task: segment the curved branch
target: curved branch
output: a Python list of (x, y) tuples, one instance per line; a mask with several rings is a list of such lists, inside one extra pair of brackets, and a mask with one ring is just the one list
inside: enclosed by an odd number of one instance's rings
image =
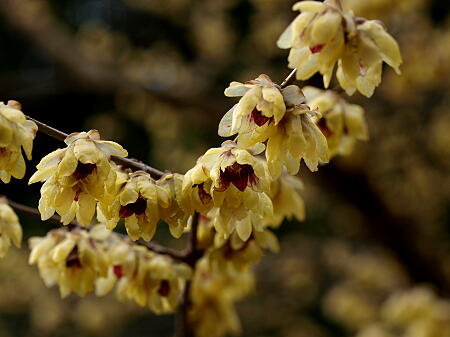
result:
[[(111, 156), (111, 160), (118, 164), (136, 171), (140, 170), (148, 173), (155, 179), (161, 178), (165, 173), (161, 171), (143, 163), (135, 159), (126, 158), (114, 156)], [(28, 116), (25, 117), (30, 120), (36, 123), (39, 131), (49, 136), (58, 140), (63, 141), (67, 138), (68, 134), (56, 129)]]

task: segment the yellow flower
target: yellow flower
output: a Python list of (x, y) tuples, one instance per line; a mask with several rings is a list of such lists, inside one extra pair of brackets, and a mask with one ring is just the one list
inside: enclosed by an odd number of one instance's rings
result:
[(188, 196), (183, 192), (182, 188), (184, 177), (183, 175), (174, 173), (166, 174), (157, 181), (157, 185), (166, 191), (169, 197), (168, 206), (164, 207), (160, 202), (159, 207), (159, 212), (161, 219), (169, 225), (169, 229), (171, 233), (175, 238), (179, 238), (187, 227), (189, 218), (194, 212)]
[(0, 257), (4, 257), (9, 249), (12, 243), (17, 247), (21, 247), (22, 235), (22, 228), (20, 224), (17, 216), (13, 210), (8, 204), (4, 198), (0, 198)]
[(357, 140), (368, 140), (368, 130), (364, 116), (364, 109), (358, 105), (348, 103), (338, 94), (330, 90), (322, 90), (312, 87), (303, 88), (307, 101), (308, 105), (318, 110), (323, 117), (317, 120), (317, 124), (327, 139), (330, 156), (334, 156), (338, 154), (345, 155), (350, 154)]
[(225, 137), (231, 136), (246, 127), (246, 124), (255, 124), (259, 126), (272, 122), (276, 125), (283, 117), (286, 111), (283, 94), (282, 94), (285, 89), (281, 89), (279, 85), (273, 83), (267, 75), (262, 74), (254, 80), (243, 83), (236, 82), (232, 82), (229, 87), (225, 90), (225, 95), (229, 97), (242, 97), (239, 102), (224, 116), (219, 127), (219, 135)]
[(72, 292), (82, 296), (94, 290), (95, 282), (98, 277), (106, 276), (108, 271), (109, 261), (102, 245), (104, 239), (105, 233), (97, 229), (89, 231), (79, 229), (75, 229), (70, 232), (64, 229), (58, 229), (48, 233), (46, 237), (34, 237), (30, 239), (30, 248), (32, 249), (29, 260), (30, 265), (37, 263), (39, 270), (41, 276), (48, 287), (58, 284), (60, 291), (62, 297), (66, 297)]
[(5, 183), (9, 183), (11, 176), (19, 179), (24, 178), (26, 167), (22, 151), (23, 149), (28, 160), (31, 160), (32, 154), (33, 140), (37, 131), (37, 127), (35, 123), (26, 119), (25, 115), (22, 113), (20, 103), (13, 101), (9, 101), (6, 105), (0, 101), (0, 179)]
[[(233, 107), (222, 119), (219, 126), (219, 136), (230, 136), (238, 133), (237, 144), (242, 148), (248, 148), (267, 141), (266, 157), (269, 170), (275, 180), (281, 173), (284, 165), (290, 174), (297, 174), (302, 157), (311, 172), (317, 170), (318, 163), (328, 163), (328, 152), (325, 138), (312, 120), (318, 116), (317, 111), (311, 111), (305, 103), (305, 98), (301, 90), (296, 85), (291, 85), (283, 89), (276, 89), (276, 85), (272, 83), (271, 89), (276, 90), (280, 96), (284, 110), (280, 118), (275, 122), (273, 117), (267, 117), (257, 107), (261, 99), (259, 94), (252, 90), (260, 87), (253, 84), (254, 88), (246, 92), (238, 104)], [(242, 86), (236, 86), (236, 96)]]
[(151, 252), (145, 247), (123, 242), (110, 246), (109, 255), (112, 260), (112, 266), (110, 267), (108, 277), (97, 279), (96, 291), (97, 295), (101, 296), (107, 294), (116, 284), (116, 289), (117, 295), (120, 300), (131, 299), (141, 306), (148, 306), (151, 310), (157, 314), (169, 313), (175, 311), (186, 282), (191, 276), (191, 269), (187, 265), (174, 262), (171, 258)]
[(211, 269), (216, 273), (223, 273), (233, 275), (247, 270), (250, 266), (258, 263), (264, 254), (264, 250), (267, 249), (273, 252), (279, 252), (279, 244), (276, 236), (270, 231), (266, 229), (262, 231), (257, 231), (253, 232), (249, 239), (244, 242), (235, 231), (228, 240), (224, 240), (218, 235), (216, 239), (216, 244), (207, 251), (205, 255), (210, 263)]
[(393, 37), (387, 33), (381, 22), (374, 20), (362, 20), (355, 20), (356, 26), (356, 32), (349, 34), (349, 40), (346, 46), (344, 53), (339, 61), (338, 68), (336, 75), (341, 87), (345, 90), (348, 95), (352, 95), (357, 90), (367, 97), (372, 96), (375, 88), (381, 83), (382, 65), (383, 60), (395, 70), (397, 74), (401, 74), (399, 67), (402, 62), (400, 51), (397, 43)]
[(327, 163), (329, 159), (326, 139), (313, 120), (320, 115), (317, 111), (312, 111), (305, 105), (292, 107), (269, 137), (267, 142), (266, 157), (269, 170), (274, 180), (280, 176), (284, 167), (286, 167), (288, 173), (294, 175), (298, 173), (301, 159), (303, 159), (307, 167), (312, 171), (317, 171), (319, 163)]
[(106, 219), (106, 224), (108, 229), (114, 229), (121, 217), (125, 219), (125, 226), (129, 235), (134, 241), (141, 237), (148, 241), (151, 240), (155, 233), (157, 224), (160, 219), (159, 210), (160, 207), (166, 208), (169, 207), (169, 196), (166, 190), (157, 185), (147, 172), (138, 171), (133, 173), (129, 174), (129, 178), (124, 184), (118, 193), (116, 198), (109, 205), (105, 205), (101, 201), (100, 205), (104, 205), (102, 212)]
[(183, 187), (184, 193), (192, 195), (195, 209), (210, 218), (219, 234), (226, 239), (235, 229), (242, 240), (246, 241), (250, 236), (253, 229), (261, 231), (263, 218), (272, 214), (272, 203), (264, 191), (268, 189), (269, 177), (265, 163), (253, 155), (260, 153), (265, 147), (261, 144), (257, 144), (256, 148), (247, 150), (240, 148), (233, 141), (225, 141), (220, 148), (212, 148), (199, 158), (196, 166), (187, 172), (184, 178)]
[(68, 146), (63, 149), (59, 149), (45, 156), (37, 166), (37, 171), (30, 179), (29, 184), (39, 181), (46, 181), (41, 189), (41, 196), (39, 204), (39, 209), (43, 220), (50, 218), (56, 211), (61, 217), (62, 224), (69, 224), (75, 216), (80, 224), (85, 225), (89, 224), (95, 212), (97, 200), (101, 200), (110, 190), (115, 190), (116, 172), (112, 167), (109, 160), (112, 155), (124, 157), (128, 154), (119, 144), (109, 141), (102, 141), (97, 130), (92, 130), (88, 132), (74, 133), (66, 138), (65, 142)]
[(286, 217), (289, 221), (294, 217), (299, 221), (304, 220), (305, 214), (305, 207), (303, 199), (300, 194), (300, 192), (303, 188), (303, 183), (298, 177), (289, 175), (284, 171), (279, 178), (273, 181), (272, 180), (270, 191), (268, 194), (272, 201), (274, 211), (272, 219), (265, 219), (267, 225), (278, 228)]
[(197, 337), (221, 337), (231, 333), (235, 334), (240, 332), (240, 324), (238, 316), (234, 307), (234, 303), (244, 297), (253, 290), (254, 284), (254, 278), (251, 272), (247, 270), (232, 276), (225, 274), (216, 274), (209, 269), (209, 264), (206, 259), (202, 259), (197, 265), (190, 289), (191, 303), (188, 313), (188, 319)]
[(367, 97), (371, 96), (376, 86), (380, 83), (382, 61), (386, 62), (400, 74), (399, 67), (402, 62), (399, 48), (396, 42), (386, 31), (380, 22), (353, 16), (352, 12), (343, 11), (339, 1), (333, 0), (325, 0), (324, 2), (312, 1), (302, 1), (295, 4), (292, 9), (302, 11), (280, 37), (277, 43), (280, 48), (291, 48), (289, 56), (289, 67), (297, 69), (297, 79), (304, 80), (310, 78), (314, 73), (319, 72), (323, 75), (324, 86), (328, 88), (333, 72), (334, 66), (338, 62), (337, 78), (341, 86), (350, 96), (357, 90)]

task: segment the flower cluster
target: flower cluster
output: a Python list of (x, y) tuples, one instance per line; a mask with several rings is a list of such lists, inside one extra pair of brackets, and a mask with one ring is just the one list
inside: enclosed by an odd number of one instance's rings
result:
[(264, 162), (254, 156), (260, 153), (265, 147), (261, 144), (253, 149), (242, 149), (235, 143), (231, 141), (225, 141), (220, 148), (212, 148), (199, 158), (196, 166), (187, 172), (184, 178), (183, 187), (185, 193), (191, 195), (192, 204), (195, 209), (210, 218), (216, 230), (224, 238), (228, 238), (235, 230), (243, 241), (247, 241), (253, 230), (261, 231), (264, 222), (264, 218), (273, 216), (273, 208), (270, 199), (264, 191), (268, 189), (268, 171)]
[(37, 131), (37, 127), (35, 123), (27, 119), (22, 112), (20, 103), (13, 101), (8, 101), (7, 104), (0, 102), (0, 179), (5, 183), (10, 182), (11, 176), (19, 179), (24, 178), (26, 167), (22, 152), (22, 148), (28, 160), (31, 160), (32, 153), (33, 141)]
[(327, 88), (331, 80), (335, 64), (338, 63), (337, 78), (342, 88), (350, 95), (357, 90), (367, 97), (371, 96), (381, 80), (382, 65), (383, 61), (400, 73), (399, 66), (403, 63), (397, 41), (387, 32), (381, 22), (353, 16), (353, 12), (347, 12), (343, 10), (338, 0), (325, 0), (324, 2), (312, 1), (302, 1), (295, 4), (292, 8), (301, 12), (280, 37), (277, 43), (280, 48), (290, 48), (289, 61), (289, 67), (297, 69), (297, 78), (303, 80), (310, 78), (314, 73), (319, 72), (323, 75), (324, 84)]
[(305, 103), (305, 98), (299, 87), (292, 85), (283, 88), (272, 82), (268, 75), (260, 75), (257, 79), (244, 83), (232, 82), (225, 92), (226, 96), (242, 96), (238, 104), (225, 114), (219, 125), (219, 135), (226, 137), (238, 134), (237, 143), (242, 147), (247, 148), (259, 143), (267, 141), (266, 156), (268, 167), (273, 178), (277, 178), (281, 173), (284, 165), (290, 174), (295, 174), (299, 171), (300, 160), (303, 159), (310, 170), (315, 171), (319, 163), (328, 163), (328, 153), (326, 139), (312, 120), (319, 117), (317, 111), (311, 110)]
[(338, 154), (343, 155), (349, 154), (352, 150), (357, 140), (368, 140), (368, 130), (364, 115), (364, 111), (362, 107), (358, 105), (349, 103), (338, 94), (330, 90), (322, 90), (309, 86), (303, 88), (306, 98), (306, 102), (310, 107), (318, 110), (323, 116), (316, 121), (318, 126), (327, 139), (330, 156), (334, 156)]
[(127, 299), (132, 300), (141, 306), (148, 306), (151, 310), (157, 314), (170, 313), (175, 311), (186, 282), (191, 276), (191, 268), (184, 264), (175, 263), (171, 258), (151, 252), (145, 247), (128, 242), (123, 241), (118, 241), (113, 245), (109, 245), (107, 252), (110, 259), (110, 265), (108, 275), (97, 280), (96, 285), (96, 294), (102, 296), (108, 293), (116, 286), (116, 292), (119, 299), (123, 300)]
[(109, 141), (100, 141), (100, 134), (95, 129), (88, 132), (74, 133), (68, 136), (65, 141), (67, 147), (53, 152), (44, 157), (37, 166), (37, 171), (29, 180), (30, 184), (39, 181), (44, 181), (41, 191), (41, 197), (39, 203), (39, 209), (43, 220), (50, 218), (56, 211), (61, 217), (63, 224), (67, 225), (76, 217), (78, 222), (82, 225), (89, 225), (95, 213), (97, 202), (106, 196), (108, 191), (115, 189), (116, 173), (110, 161), (111, 155), (125, 157), (128, 153), (119, 144)]
[(108, 256), (104, 248), (104, 240), (105, 234), (101, 227), (96, 227), (89, 231), (79, 228), (69, 231), (62, 229), (50, 231), (45, 237), (32, 237), (29, 241), (31, 252), (28, 263), (33, 264), (37, 263), (41, 277), (42, 277), (47, 287), (55, 285), (59, 285), (60, 292), (62, 297), (67, 297), (72, 291), (82, 297), (94, 290), (95, 282), (98, 277), (107, 275), (109, 265)]
[(0, 198), (0, 257), (4, 257), (9, 249), (12, 243), (17, 247), (21, 247), (22, 235), (22, 228), (19, 222), (19, 220), (13, 209), (9, 206), (5, 198)]
[(65, 297), (72, 292), (82, 296), (95, 290), (96, 294), (100, 296), (107, 294), (116, 285), (118, 299), (131, 299), (142, 306), (147, 306), (157, 314), (171, 312), (176, 308), (186, 280), (191, 277), (191, 270), (187, 265), (174, 262), (171, 258), (151, 252), (145, 247), (137, 245), (106, 229), (100, 224), (89, 229), (78, 227), (69, 231), (64, 228), (49, 232), (46, 237), (34, 237), (30, 239), (31, 252), (29, 262), (38, 265), (39, 271), (47, 286), (59, 285), (61, 296)]
[(254, 284), (254, 279), (252, 274), (248, 271), (232, 275), (212, 273), (206, 260), (201, 260), (197, 265), (190, 289), (190, 295), (192, 303), (188, 312), (188, 319), (197, 337), (218, 337), (226, 335), (228, 333), (238, 333), (240, 330), (240, 324), (238, 316), (234, 307), (234, 303), (244, 297), (253, 290)]

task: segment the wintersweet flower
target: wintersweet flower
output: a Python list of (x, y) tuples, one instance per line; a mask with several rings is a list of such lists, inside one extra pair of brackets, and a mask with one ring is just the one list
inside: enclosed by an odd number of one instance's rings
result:
[(97, 280), (96, 291), (97, 295), (103, 295), (109, 292), (115, 285), (117, 295), (120, 300), (130, 299), (135, 301), (139, 306), (148, 306), (151, 310), (157, 314), (170, 313), (176, 309), (186, 282), (191, 276), (191, 269), (187, 265), (179, 263), (175, 263), (171, 258), (151, 252), (143, 246), (138, 246), (131, 243), (122, 242), (117, 245), (110, 246), (109, 254), (113, 264), (109, 270), (108, 276)]
[(233, 304), (244, 297), (254, 289), (254, 275), (248, 270), (232, 275), (214, 273), (209, 267), (208, 259), (202, 259), (197, 265), (190, 289), (191, 304), (188, 313), (188, 318), (190, 326), (192, 326), (196, 336), (201, 337), (221, 337), (226, 335), (239, 333), (241, 329), (239, 318)]
[(45, 182), (41, 189), (41, 197), (39, 203), (39, 209), (43, 220), (50, 218), (56, 211), (61, 217), (62, 224), (68, 224), (76, 217), (78, 222), (82, 225), (89, 225), (95, 212), (97, 201), (102, 199), (108, 192), (115, 189), (116, 172), (112, 167), (110, 160), (111, 155), (123, 157), (127, 156), (127, 151), (115, 142), (100, 140), (100, 134), (95, 129), (88, 132), (74, 133), (68, 136), (65, 141), (67, 148), (59, 149), (45, 156), (37, 166), (37, 170), (30, 179), (29, 184), (39, 181)]
[[(268, 168), (274, 180), (281, 174), (283, 167), (287, 167), (289, 174), (297, 174), (302, 158), (311, 171), (316, 171), (318, 164), (328, 162), (328, 152), (325, 138), (312, 120), (318, 116), (317, 111), (311, 111), (305, 103), (305, 97), (298, 86), (291, 85), (279, 90), (285, 108), (283, 116), (277, 123), (272, 122), (273, 117), (267, 118), (257, 109), (256, 104), (257, 99), (247, 99), (246, 96), (255, 95), (249, 91), (241, 98), (240, 102), (223, 117), (219, 126), (219, 136), (231, 136), (237, 133), (237, 144), (243, 148), (248, 148), (267, 141), (266, 156)], [(265, 121), (260, 123), (257, 121)]]
[(59, 288), (62, 297), (67, 297), (72, 291), (82, 297), (94, 290), (95, 282), (97, 278), (106, 276), (108, 271), (109, 261), (108, 257), (105, 253), (102, 243), (105, 235), (104, 229), (101, 226), (90, 231), (79, 229), (75, 229), (69, 232), (65, 229), (54, 230), (48, 233), (46, 237), (34, 237), (30, 239), (31, 255), (30, 253), (29, 263), (38, 265), (39, 272), (47, 287), (57, 284)]
[(104, 202), (100, 202), (103, 214), (106, 220), (107, 229), (114, 229), (121, 218), (125, 218), (125, 226), (131, 239), (136, 240), (141, 237), (148, 241), (151, 240), (155, 233), (157, 224), (160, 219), (159, 210), (160, 207), (165, 208), (169, 207), (169, 196), (167, 191), (159, 186), (155, 182), (147, 172), (139, 171), (129, 174), (129, 178), (123, 185), (118, 193), (116, 198), (107, 206)]
[(28, 160), (31, 160), (32, 154), (33, 140), (36, 134), (38, 128), (34, 122), (27, 120), (25, 116), (22, 112), (20, 103), (15, 101), (8, 101), (6, 105), (0, 101), (0, 178), (5, 184), (10, 182), (11, 176), (15, 178), (20, 179), (24, 177), (26, 168), (25, 161), (22, 152), (22, 148)]
[(265, 147), (260, 143), (253, 149), (242, 149), (235, 143), (231, 141), (225, 141), (220, 148), (212, 148), (199, 158), (195, 167), (188, 171), (185, 175), (183, 185), (183, 192), (192, 195), (198, 199), (193, 203), (197, 211), (202, 212), (209, 218), (220, 235), (226, 239), (235, 229), (244, 242), (249, 238), (253, 229), (261, 231), (263, 218), (272, 214), (272, 204), (264, 190), (267, 190), (270, 179), (265, 162), (255, 157), (255, 155), (261, 153)]
[[(283, 89), (272, 81), (269, 76), (262, 74), (257, 78), (244, 83), (236, 82), (230, 83), (229, 87), (225, 89), (225, 96), (232, 97), (242, 97), (238, 103), (230, 109), (223, 119), (219, 128), (219, 136), (228, 137), (235, 134), (239, 131), (246, 127), (246, 123), (250, 128), (252, 124), (259, 126), (270, 123), (278, 124), (283, 117), (286, 111), (286, 106), (284, 101), (283, 92), (290, 89)], [(225, 123), (229, 124), (226, 126), (222, 125)]]
[(166, 207), (162, 207), (165, 205), (159, 204), (159, 213), (162, 220), (168, 224), (170, 232), (175, 238), (179, 238), (188, 226), (188, 221), (190, 217), (194, 212), (190, 198), (183, 192), (182, 188), (184, 177), (182, 174), (170, 173), (162, 177), (156, 182), (158, 186), (166, 191), (169, 197), (168, 206)]
[(292, 9), (302, 11), (280, 37), (277, 43), (280, 48), (291, 49), (288, 59), (289, 67), (298, 69), (296, 75), (298, 79), (305, 80), (311, 77), (314, 73), (319, 72), (323, 75), (324, 86), (328, 87), (331, 80), (335, 64), (338, 63), (337, 78), (342, 88), (350, 95), (357, 90), (367, 97), (371, 96), (375, 88), (381, 82), (382, 62), (384, 61), (400, 74), (399, 67), (402, 62), (400, 51), (397, 43), (393, 37), (387, 33), (382, 24), (378, 21), (355, 17), (351, 11), (343, 11), (339, 0), (325, 0), (324, 2), (312, 1), (302, 1), (295, 4)]
[(17, 247), (20, 248), (22, 239), (22, 228), (19, 222), (19, 220), (13, 209), (9, 206), (7, 202), (4, 198), (0, 198), (0, 258), (5, 256), (10, 247), (12, 243)]
[(298, 177), (289, 175), (285, 172), (283, 172), (278, 179), (272, 180), (270, 190), (268, 194), (272, 201), (274, 210), (273, 217), (269, 219), (265, 219), (267, 225), (278, 228), (286, 217), (290, 221), (293, 217), (299, 221), (303, 221), (305, 217), (305, 208), (304, 201), (300, 193), (303, 189), (303, 183)]
[(264, 250), (268, 250), (275, 253), (279, 252), (279, 245), (277, 237), (270, 231), (266, 229), (262, 231), (254, 231), (248, 240), (244, 241), (234, 231), (228, 240), (223, 240), (220, 236), (216, 236), (216, 240), (215, 245), (210, 248), (205, 254), (210, 264), (212, 270), (216, 273), (227, 273), (231, 275), (245, 271), (252, 265), (258, 263), (264, 254)]
[(305, 87), (304, 90), (308, 105), (317, 110), (321, 113), (322, 117), (316, 121), (318, 126), (327, 139), (330, 156), (341, 155), (348, 155), (352, 150), (357, 140), (368, 140), (368, 130), (364, 115), (364, 111), (361, 106), (349, 103), (338, 94), (330, 90), (322, 90), (312, 87)]

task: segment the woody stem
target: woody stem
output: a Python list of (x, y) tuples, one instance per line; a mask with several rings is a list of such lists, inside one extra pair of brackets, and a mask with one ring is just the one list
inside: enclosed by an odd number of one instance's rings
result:
[[(143, 163), (134, 159), (119, 157), (115, 156), (111, 156), (111, 160), (112, 160), (117, 164), (131, 169), (134, 171), (140, 170), (149, 173), (153, 178), (158, 179), (164, 175), (164, 172), (161, 171)], [(30, 120), (36, 123), (40, 132), (60, 141), (64, 141), (67, 137), (69, 135), (61, 131), (45, 124), (31, 117), (25, 116)]]
[[(176, 250), (166, 247), (160, 245), (154, 242), (147, 242), (140, 240), (135, 243), (142, 246), (158, 254), (167, 255), (171, 257), (176, 260), (187, 263), (189, 259), (187, 254), (184, 252)], [(4, 196), (0, 196), (0, 198), (4, 199), (9, 205), (12, 208), (18, 213), (34, 216), (41, 217), (40, 213), (38, 209), (15, 202), (10, 200)], [(88, 230), (92, 228), (91, 226), (87, 226), (83, 227), (76, 222), (71, 222), (66, 229), (70, 230), (75, 229)], [(54, 215), (45, 221), (60, 225), (61, 223), (61, 219), (58, 215)], [(116, 234), (124, 239), (128, 239), (128, 236), (122, 234), (116, 233)]]

